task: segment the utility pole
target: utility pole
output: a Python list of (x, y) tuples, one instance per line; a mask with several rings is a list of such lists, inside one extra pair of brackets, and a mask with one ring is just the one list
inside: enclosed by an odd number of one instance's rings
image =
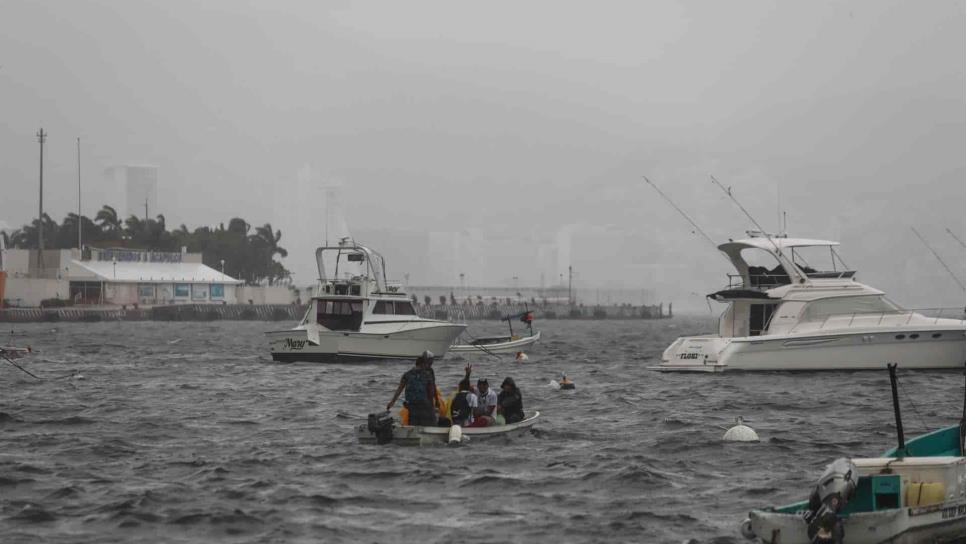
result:
[(574, 302), (572, 291), (573, 268), (571, 264), (568, 268), (568, 301), (571, 306), (575, 303)]
[(149, 217), (148, 208), (148, 198), (146, 195), (144, 204), (145, 208), (145, 225), (147, 225), (148, 217)]
[(78, 219), (78, 249), (82, 250), (82, 235), (81, 192), (81, 167), (80, 144), (80, 139), (78, 136), (77, 141), (77, 165), (78, 187), (78, 213), (77, 211)]
[(43, 254), (44, 250), (43, 225), (43, 153), (44, 145), (47, 134), (41, 127), (37, 134), (38, 140), (40, 144), (39, 177), (39, 205), (38, 228), (38, 256), (37, 260), (38, 274), (43, 274), (44, 264)]

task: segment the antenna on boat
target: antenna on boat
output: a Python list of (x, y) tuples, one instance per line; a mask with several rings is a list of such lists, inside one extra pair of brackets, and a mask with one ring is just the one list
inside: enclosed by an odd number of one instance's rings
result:
[(730, 187), (726, 189), (712, 174), (710, 177), (711, 181), (723, 191), (738, 207), (756, 227), (759, 231), (774, 247), (778, 255), (782, 257), (782, 252), (779, 246), (766, 231), (742, 205), (733, 194)]
[(898, 447), (896, 453), (898, 457), (904, 457), (906, 453), (905, 448), (905, 443), (897, 388), (897, 378), (896, 373), (897, 363), (891, 363), (886, 365), (889, 372), (891, 387), (893, 404), (896, 426), (898, 442)]
[(966, 287), (955, 274), (940, 256), (928, 243), (925, 239), (914, 227), (910, 227), (913, 232), (919, 239), (936, 258), (943, 267), (949, 274), (960, 288), (966, 293)]
[(697, 232), (713, 246), (717, 250), (718, 244), (713, 241), (707, 233), (700, 228), (690, 216), (689, 216), (679, 207), (655, 184), (646, 176), (642, 176), (645, 181), (654, 188), (663, 199), (683, 217), (684, 217), (695, 230), (691, 233)]

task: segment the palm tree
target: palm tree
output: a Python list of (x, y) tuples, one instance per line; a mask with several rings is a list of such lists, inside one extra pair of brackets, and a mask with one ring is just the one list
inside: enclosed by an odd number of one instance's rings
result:
[(123, 232), (129, 240), (137, 240), (139, 241), (144, 238), (146, 231), (147, 224), (138, 217), (132, 213), (124, 222), (125, 227)]
[(288, 253), (286, 249), (278, 245), (282, 235), (280, 230), (273, 231), (272, 227), (270, 223), (267, 223), (260, 227), (256, 227), (256, 234), (255, 236), (264, 241), (271, 250), (271, 257), (274, 257), (276, 254), (283, 258), (287, 257)]
[(104, 234), (115, 238), (120, 238), (122, 223), (115, 209), (108, 205), (104, 205), (95, 217), (95, 220)]

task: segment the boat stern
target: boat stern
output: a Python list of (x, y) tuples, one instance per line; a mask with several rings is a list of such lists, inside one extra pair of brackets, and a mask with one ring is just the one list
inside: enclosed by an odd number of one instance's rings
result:
[(664, 372), (723, 372), (727, 365), (719, 359), (720, 354), (730, 343), (730, 339), (707, 335), (709, 336), (680, 337), (663, 352), (661, 364), (648, 368)]

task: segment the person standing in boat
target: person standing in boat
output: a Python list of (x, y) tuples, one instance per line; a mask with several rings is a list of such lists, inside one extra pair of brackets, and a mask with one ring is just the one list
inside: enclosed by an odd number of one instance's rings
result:
[(506, 377), (501, 384), (501, 390), (498, 396), (498, 403), (497, 410), (499, 415), (502, 415), (506, 424), (516, 423), (526, 418), (523, 411), (522, 394), (511, 377)]
[(434, 408), (435, 392), (435, 383), (425, 353), (416, 359), (414, 366), (403, 375), (395, 393), (386, 410), (390, 411), (401, 394), (405, 391), (405, 399), (404, 403), (409, 413), (409, 424), (415, 426), (435, 426), (437, 422)]

